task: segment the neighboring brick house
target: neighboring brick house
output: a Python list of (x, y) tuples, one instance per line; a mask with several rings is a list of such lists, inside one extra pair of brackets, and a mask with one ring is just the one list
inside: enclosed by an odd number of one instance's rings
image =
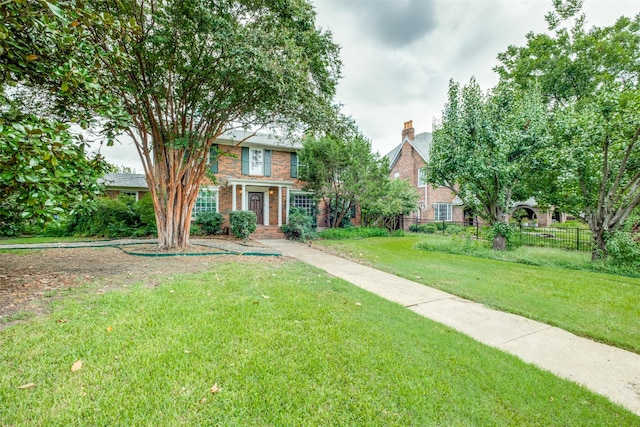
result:
[(143, 196), (149, 192), (147, 183), (144, 174), (114, 173), (108, 173), (99, 181), (106, 186), (106, 195), (111, 198), (115, 198), (119, 195), (123, 194), (131, 196), (135, 198), (135, 200), (140, 200)]
[[(193, 218), (201, 211), (214, 211), (222, 213), (225, 218), (224, 226), (228, 226), (228, 213), (234, 210), (250, 210), (256, 212), (258, 227), (254, 237), (282, 237), (280, 227), (288, 222), (289, 211), (291, 207), (302, 208), (310, 214), (317, 214), (317, 227), (326, 227), (326, 208), (317, 207), (313, 195), (302, 190), (304, 183), (298, 179), (298, 164), (297, 151), (302, 148), (300, 143), (281, 140), (274, 136), (263, 134), (252, 135), (244, 131), (234, 131), (223, 134), (212, 148), (210, 170), (216, 177), (215, 184), (208, 180), (201, 187), (193, 213)], [(144, 180), (144, 175), (134, 175), (140, 177)], [(217, 153), (222, 153), (218, 158)]]
[(404, 217), (404, 228), (408, 228), (411, 224), (434, 221), (448, 221), (461, 222), (465, 220), (464, 211), (461, 200), (446, 187), (434, 187), (427, 183), (422, 169), (426, 164), (429, 158), (429, 152), (432, 139), (432, 133), (424, 132), (416, 135), (413, 126), (412, 121), (404, 122), (404, 128), (402, 132), (402, 142), (386, 155), (390, 163), (390, 178), (395, 179), (406, 179), (418, 190), (419, 199), (416, 211)]
[[(404, 128), (402, 132), (402, 142), (386, 155), (390, 162), (390, 177), (397, 179), (406, 179), (418, 190), (420, 197), (416, 211), (404, 218), (404, 227), (408, 228), (412, 224), (422, 222), (449, 221), (474, 225), (477, 219), (471, 216), (464, 208), (462, 201), (446, 187), (435, 187), (425, 183), (422, 169), (428, 161), (432, 137), (432, 133), (424, 132), (416, 135), (413, 126), (412, 121), (404, 122)], [(567, 215), (552, 209), (547, 211), (541, 209), (532, 197), (523, 202), (515, 202), (513, 211), (522, 210), (526, 215), (522, 221), (526, 223), (534, 223), (540, 226), (548, 226), (556, 222), (565, 222)]]

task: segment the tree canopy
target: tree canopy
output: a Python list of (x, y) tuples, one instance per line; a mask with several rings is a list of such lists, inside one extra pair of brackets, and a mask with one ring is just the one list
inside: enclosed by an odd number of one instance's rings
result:
[(400, 216), (407, 215), (417, 210), (419, 195), (417, 190), (408, 180), (400, 179), (391, 179), (387, 174), (383, 180), (375, 185), (368, 197), (362, 200), (361, 205), (362, 220), (364, 225), (380, 227), (381, 226), (391, 230), (401, 226), (398, 220)]
[(545, 147), (538, 159), (548, 172), (533, 183), (537, 199), (585, 219), (591, 228), (594, 242), (593, 259), (606, 256), (606, 239), (621, 227), (627, 217), (640, 202), (640, 149), (638, 143), (640, 125), (640, 14), (633, 18), (621, 17), (611, 26), (586, 28), (586, 17), (580, 13), (582, 2), (578, 0), (563, 1), (555, 0), (555, 11), (546, 16), (552, 34), (527, 34), (527, 44), (521, 47), (511, 46), (499, 56), (502, 64), (497, 69), (502, 78), (519, 87), (539, 86), (546, 100), (550, 114), (553, 143)]
[(343, 218), (362, 201), (370, 199), (383, 187), (388, 174), (388, 166), (379, 156), (371, 152), (371, 143), (360, 134), (349, 136), (338, 136), (308, 137), (303, 142), (303, 149), (299, 152), (300, 168), (300, 179), (305, 181), (305, 189), (314, 192), (318, 198), (322, 198), (332, 214), (328, 215), (330, 228), (337, 228), (342, 222)]
[(444, 109), (441, 121), (435, 124), (427, 171), (427, 181), (435, 185), (445, 186), (460, 198), (467, 207), (477, 212), (483, 219), (496, 227), (495, 249), (505, 249), (505, 229), (513, 200), (525, 200), (527, 180), (534, 168), (533, 160), (535, 152), (546, 143), (546, 112), (538, 92), (534, 90), (518, 91), (504, 83), (485, 94), (473, 78), (462, 89), (458, 83), (451, 81), (449, 86), (448, 101)]

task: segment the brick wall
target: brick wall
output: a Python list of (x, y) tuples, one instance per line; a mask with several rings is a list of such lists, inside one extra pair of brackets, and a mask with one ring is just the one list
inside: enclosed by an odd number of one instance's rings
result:
[[(418, 190), (419, 196), (418, 206), (422, 203), (426, 208), (420, 213), (420, 221), (431, 221), (435, 220), (434, 203), (452, 203), (456, 196), (448, 189), (444, 187), (434, 187), (430, 185), (419, 187), (418, 184), (419, 170), (425, 166), (424, 158), (413, 148), (409, 142), (405, 141), (401, 148), (399, 155), (390, 172), (390, 178), (395, 178), (397, 173), (399, 179), (404, 179), (408, 180), (410, 184)], [(452, 211), (452, 221), (464, 221), (464, 216), (463, 207), (459, 206), (453, 206)], [(419, 213), (417, 211), (409, 215), (409, 216), (415, 219)], [(409, 134), (410, 130), (404, 129), (402, 135)]]
[(236, 179), (250, 179), (258, 181), (293, 181), (292, 189), (301, 189), (304, 185), (299, 179), (291, 177), (290, 170), (291, 152), (272, 150), (271, 167), (271, 176), (265, 177), (266, 176), (243, 175), (241, 167), (241, 147), (229, 146), (220, 145), (219, 149), (221, 152), (228, 153), (234, 156), (221, 156), (218, 160), (218, 172), (216, 176), (220, 184), (229, 177)]

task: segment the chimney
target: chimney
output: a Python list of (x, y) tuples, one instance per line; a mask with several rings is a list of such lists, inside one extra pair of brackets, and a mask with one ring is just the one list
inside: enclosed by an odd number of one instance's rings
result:
[(415, 132), (413, 126), (412, 120), (408, 120), (410, 121), (404, 122), (404, 128), (402, 132), (402, 140), (404, 140), (406, 135), (410, 140), (414, 140)]

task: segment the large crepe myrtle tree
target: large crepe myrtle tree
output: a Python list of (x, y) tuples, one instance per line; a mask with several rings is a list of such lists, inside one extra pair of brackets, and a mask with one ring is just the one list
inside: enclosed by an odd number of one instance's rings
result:
[(469, 83), (461, 88), (459, 83), (451, 81), (449, 86), (448, 101), (445, 106), (441, 120), (434, 124), (433, 141), (430, 150), (429, 162), (425, 168), (428, 182), (438, 186), (445, 186), (460, 198), (466, 206), (478, 212), (479, 216), (494, 227), (493, 249), (505, 250), (509, 233), (508, 216), (514, 200), (525, 200), (527, 183), (535, 169), (534, 154), (547, 142), (546, 111), (537, 91), (519, 91), (501, 82), (492, 91), (483, 92), (473, 77)]
[(608, 237), (620, 229), (630, 214), (640, 203), (640, 61), (640, 13), (634, 18), (621, 17), (611, 26), (586, 28), (585, 17), (581, 12), (582, 0), (555, 0), (555, 9), (546, 16), (551, 33), (527, 34), (527, 45), (520, 47), (512, 46), (498, 56), (502, 63), (497, 69), (503, 79), (521, 87), (539, 86), (550, 110), (553, 143), (546, 146), (538, 160), (545, 164), (547, 172), (533, 182), (537, 200), (550, 204), (583, 219), (590, 225), (593, 241), (592, 260), (607, 257), (606, 242)]
[(272, 126), (280, 130), (293, 129), (302, 124), (308, 127), (320, 126), (322, 119), (332, 112), (331, 103), (339, 73), (339, 48), (332, 42), (330, 34), (316, 28), (314, 8), (305, 0), (188, 0), (148, 1), (124, 0), (119, 2), (99, 1), (91, 4), (101, 19), (86, 27), (88, 39), (95, 48), (95, 60), (102, 90), (110, 94), (122, 109), (122, 114), (109, 117), (104, 129), (114, 133), (122, 129), (134, 140), (154, 202), (160, 248), (183, 248), (189, 245), (191, 214), (201, 184), (207, 173), (210, 151), (215, 140), (226, 131), (238, 128)]

